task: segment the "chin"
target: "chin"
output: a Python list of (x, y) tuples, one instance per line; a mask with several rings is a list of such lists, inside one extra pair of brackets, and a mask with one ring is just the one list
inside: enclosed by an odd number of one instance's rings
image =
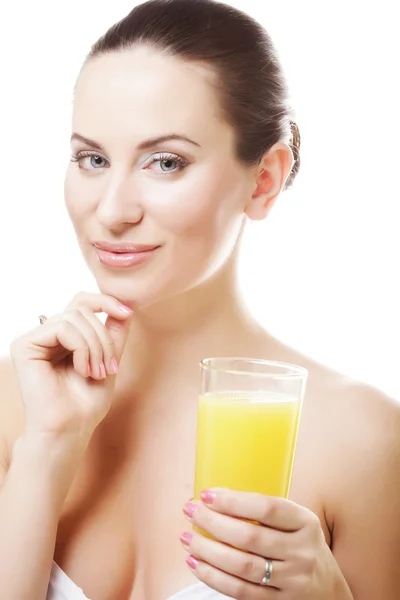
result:
[(100, 292), (103, 294), (112, 296), (124, 304), (133, 308), (145, 308), (166, 300), (172, 296), (176, 295), (176, 290), (171, 290), (171, 286), (167, 284), (163, 285), (159, 277), (156, 282), (153, 277), (151, 282), (147, 277), (147, 281), (133, 282), (127, 274), (126, 278), (100, 277), (96, 277), (97, 284)]
[(178, 280), (168, 280), (160, 274), (143, 277), (136, 279), (133, 274), (128, 274), (124, 277), (108, 277), (106, 276), (96, 277), (97, 284), (100, 292), (107, 295), (114, 297), (121, 302), (133, 308), (145, 308), (166, 302), (174, 298), (176, 299), (199, 287), (200, 282), (197, 280), (193, 280), (193, 274), (185, 281), (181, 278)]

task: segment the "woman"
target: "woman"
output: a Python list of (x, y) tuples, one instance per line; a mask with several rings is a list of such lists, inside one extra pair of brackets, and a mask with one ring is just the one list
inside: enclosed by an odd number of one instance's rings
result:
[[(222, 599), (393, 600), (399, 597), (400, 510), (398, 496), (400, 407), (378, 392), (343, 378), (280, 343), (258, 325), (244, 307), (235, 277), (238, 251), (245, 220), (264, 219), (282, 191), (292, 183), (299, 167), (299, 134), (288, 106), (285, 81), (272, 43), (262, 27), (240, 11), (208, 0), (152, 0), (139, 6), (95, 44), (78, 77), (74, 106), (71, 162), (66, 176), (65, 199), (83, 254), (98, 283), (100, 294), (78, 294), (62, 314), (51, 317), (12, 344), (13, 367), (5, 360), (2, 367), (1, 429), (3, 466), (0, 496), (0, 575), (2, 598), (49, 600), (166, 600)], [(298, 443), (290, 501), (223, 489), (204, 490), (201, 502), (192, 501), (199, 359), (226, 355), (260, 357), (303, 365), (310, 371)], [(213, 535), (217, 542), (192, 531), (192, 523)], [(107, 313), (105, 326), (94, 314)]]

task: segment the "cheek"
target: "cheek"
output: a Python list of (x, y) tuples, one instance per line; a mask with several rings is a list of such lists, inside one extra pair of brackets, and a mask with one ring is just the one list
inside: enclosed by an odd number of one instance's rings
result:
[(180, 189), (176, 188), (172, 194), (165, 197), (163, 204), (159, 206), (159, 224), (173, 235), (180, 236), (203, 236), (209, 238), (214, 234), (218, 235), (232, 223), (236, 221), (243, 211), (241, 204), (241, 185), (236, 185), (235, 177), (230, 178), (226, 171), (223, 178), (219, 172), (199, 174), (189, 182), (189, 178)]
[(219, 173), (206, 173), (204, 177), (165, 199), (167, 210), (160, 212), (157, 221), (159, 226), (167, 236), (169, 242), (170, 256), (175, 264), (179, 264), (179, 276), (197, 277), (200, 271), (207, 277), (224, 263), (234, 247), (239, 236), (243, 220), (244, 196), (245, 192), (243, 184), (236, 173), (229, 174), (225, 171), (223, 178)]
[(81, 181), (78, 181), (79, 174), (77, 174), (73, 165), (70, 165), (67, 170), (64, 182), (64, 196), (66, 208), (70, 218), (76, 230), (79, 231), (79, 226), (82, 221), (82, 219), (88, 211), (89, 208), (87, 200), (87, 195)]

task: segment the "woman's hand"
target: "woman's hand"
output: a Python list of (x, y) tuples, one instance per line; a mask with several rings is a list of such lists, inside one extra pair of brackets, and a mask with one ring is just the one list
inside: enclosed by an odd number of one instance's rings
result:
[[(275, 599), (279, 600), (347, 600), (352, 598), (346, 583), (324, 537), (318, 517), (307, 509), (285, 499), (223, 489), (215, 488), (201, 493), (202, 503), (192, 501), (184, 506), (184, 512), (189, 521), (212, 536), (214, 540), (194, 532), (181, 534), (181, 541), (189, 555), (186, 562), (199, 579), (216, 590), (234, 599), (259, 600)], [(267, 587), (260, 584), (267, 572), (267, 561), (272, 561), (272, 573)]]
[[(69, 435), (88, 441), (96, 427), (109, 411), (118, 366), (125, 344), (133, 311), (111, 296), (99, 294), (79, 293), (62, 313), (50, 318), (33, 330), (15, 340), (11, 346), (11, 355), (17, 375), (26, 417), (25, 432), (29, 434)], [(105, 326), (96, 315), (101, 312), (108, 314)]]

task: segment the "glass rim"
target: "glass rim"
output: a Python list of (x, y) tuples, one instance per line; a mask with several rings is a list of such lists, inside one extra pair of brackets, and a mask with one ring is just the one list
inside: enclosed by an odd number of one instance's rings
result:
[[(205, 358), (200, 361), (200, 367), (206, 370), (216, 372), (221, 372), (234, 375), (252, 376), (270, 379), (289, 379), (304, 378), (309, 375), (309, 371), (304, 367), (290, 363), (257, 358), (245, 357), (211, 357)], [(219, 361), (224, 362), (227, 366), (231, 362), (235, 362), (248, 363), (274, 367), (282, 370), (273, 372), (258, 372), (247, 370), (240, 370), (226, 366), (215, 366), (211, 363)]]

